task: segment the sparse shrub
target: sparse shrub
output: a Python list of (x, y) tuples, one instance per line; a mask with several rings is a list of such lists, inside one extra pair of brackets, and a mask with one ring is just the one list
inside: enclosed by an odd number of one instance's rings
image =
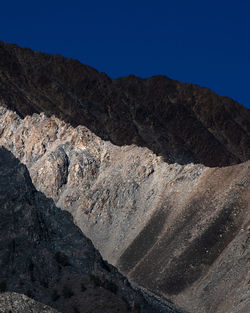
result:
[(5, 292), (7, 288), (7, 286), (6, 281), (1, 281), (0, 284), (0, 292)]
[(63, 266), (69, 266), (70, 264), (68, 256), (63, 253), (59, 251), (55, 253), (55, 258), (58, 263)]
[(74, 313), (80, 313), (80, 312), (76, 306), (73, 307)]
[(64, 298), (71, 298), (74, 294), (72, 290), (67, 286), (64, 286), (63, 288), (63, 292), (62, 290)]
[(109, 272), (111, 272), (110, 266), (109, 265), (106, 261), (102, 260), (101, 261), (101, 265), (103, 268), (104, 269)]
[(90, 279), (93, 283), (95, 288), (96, 287), (100, 287), (102, 285), (100, 280), (97, 276), (91, 275), (90, 274)]
[(31, 261), (29, 265), (29, 271), (32, 272), (33, 272), (34, 268), (34, 263)]
[(130, 310), (131, 308), (131, 312), (141, 312), (141, 310), (140, 305), (136, 303), (132, 303), (131, 306)]
[(34, 282), (36, 280), (34, 276), (34, 263), (31, 261), (29, 265), (28, 269), (30, 273), (31, 281)]
[(33, 298), (33, 293), (30, 289), (26, 291), (26, 295), (31, 298)]
[(87, 289), (83, 283), (81, 283), (81, 291), (83, 292), (87, 290)]
[(103, 285), (104, 288), (115, 294), (116, 294), (118, 289), (117, 284), (116, 286), (113, 282), (105, 281), (105, 283)]
[(40, 283), (44, 288), (48, 288), (48, 281), (44, 280), (41, 280)]
[(55, 288), (52, 293), (52, 297), (51, 295), (52, 301), (55, 301), (53, 302), (57, 301), (60, 297), (60, 296)]

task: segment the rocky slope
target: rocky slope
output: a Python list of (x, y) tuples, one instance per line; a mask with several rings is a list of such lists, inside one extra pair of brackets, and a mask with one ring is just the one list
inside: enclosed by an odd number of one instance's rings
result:
[[(0, 280), (0, 292), (9, 291), (23, 293), (32, 298), (66, 313), (87, 312), (167, 312), (173, 313), (178, 311), (158, 300), (145, 292), (145, 297), (139, 289), (133, 289), (129, 282), (110, 265), (104, 262), (91, 243), (74, 224), (70, 214), (57, 208), (51, 199), (46, 198), (42, 193), (37, 192), (32, 183), (26, 167), (17, 160), (8, 150), (0, 148), (0, 227), (1, 231), (0, 246), (0, 261), (1, 265)], [(2, 301), (9, 303), (14, 295), (2, 295), (0, 299), (0, 306)]]
[(4, 146), (26, 165), (36, 188), (55, 201), (56, 206), (65, 209), (73, 215), (74, 221), (93, 242), (104, 258), (116, 266), (132, 280), (166, 298), (190, 312), (247, 313), (249, 306), (249, 241), (250, 165), (248, 160), (250, 151), (250, 113), (231, 99), (220, 97), (206, 89), (173, 81), (165, 77), (156, 77), (144, 80), (132, 77), (111, 81), (107, 76), (77, 62), (57, 56), (51, 56), (1, 43), (0, 72), (0, 144)]

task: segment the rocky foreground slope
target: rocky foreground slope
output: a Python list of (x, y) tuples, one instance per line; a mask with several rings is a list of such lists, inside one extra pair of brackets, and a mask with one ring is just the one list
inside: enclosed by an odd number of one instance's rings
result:
[(220, 97), (206, 89), (173, 81), (165, 77), (156, 77), (146, 80), (130, 77), (113, 81), (106, 76), (75, 61), (56, 56), (51, 56), (1, 43), (0, 48), (0, 144), (7, 148), (28, 168), (33, 184), (48, 197), (53, 199), (56, 206), (68, 211), (73, 215), (74, 221), (93, 242), (104, 258), (120, 269), (126, 276), (148, 289), (184, 308), (190, 312), (249, 313), (249, 242), (250, 164), (248, 160), (250, 156), (250, 113), (231, 99)]
[[(74, 224), (70, 214), (55, 207), (53, 201), (47, 198), (41, 193), (36, 191), (32, 183), (26, 167), (21, 163), (5, 148), (0, 148), (0, 227), (1, 231), (0, 246), (0, 262), (1, 266), (0, 279), (0, 292), (18, 292), (66, 313), (89, 312), (155, 312), (178, 313), (178, 311), (148, 294), (132, 287), (126, 278), (119, 274), (115, 268), (103, 261), (100, 255), (89, 241)], [(18, 297), (12, 293), (0, 295), (0, 312), (4, 312), (2, 303), (9, 303), (17, 297), (16, 301), (20, 302), (22, 297)], [(18, 312), (18, 305), (13, 305), (14, 312)], [(26, 300), (31, 302), (30, 306), (36, 305), (34, 301)]]

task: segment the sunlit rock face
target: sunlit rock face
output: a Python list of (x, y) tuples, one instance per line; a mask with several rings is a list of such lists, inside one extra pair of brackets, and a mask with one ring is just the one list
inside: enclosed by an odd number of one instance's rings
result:
[(0, 143), (14, 154), (28, 169), (33, 183), (38, 190), (55, 202), (56, 206), (71, 213), (75, 223), (93, 242), (104, 258), (114, 265), (131, 280), (167, 299), (190, 312), (248, 313), (249, 295), (247, 270), (249, 263), (248, 235), (249, 237), (250, 169), (250, 116), (249, 111), (230, 99), (221, 97), (206, 89), (173, 81), (165, 77), (156, 77), (144, 80), (134, 77), (111, 80), (107, 76), (77, 62), (57, 56), (46, 55), (1, 43), (0, 107)]

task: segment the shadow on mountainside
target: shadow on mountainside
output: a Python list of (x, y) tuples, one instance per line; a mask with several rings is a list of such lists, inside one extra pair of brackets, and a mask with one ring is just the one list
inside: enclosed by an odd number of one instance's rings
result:
[(0, 104), (15, 111), (22, 117), (35, 113), (44, 112), (47, 116), (54, 115), (74, 126), (84, 125), (104, 140), (109, 140), (116, 145), (129, 145), (133, 144), (147, 147), (155, 153), (162, 156), (166, 162), (185, 164), (192, 162), (199, 163), (212, 167), (219, 166), (226, 166), (247, 161), (250, 157), (250, 111), (231, 99), (219, 96), (208, 89), (189, 84), (180, 83), (163, 76), (142, 79), (132, 76), (113, 80), (104, 74), (75, 60), (68, 59), (57, 55), (48, 55), (0, 42)]
[(91, 312), (95, 313), (104, 312), (160, 312), (179, 313), (172, 306), (160, 301), (151, 304), (142, 294), (139, 290), (135, 291), (125, 277), (118, 273), (116, 269), (104, 261), (89, 239), (86, 238), (74, 223), (71, 214), (56, 207), (52, 199), (48, 199), (34, 188), (27, 168), (7, 150), (1, 147), (0, 152), (0, 228), (1, 232), (0, 245), (0, 261), (1, 265), (0, 280), (0, 292), (10, 291), (24, 294), (31, 298), (57, 309), (62, 312), (72, 313), (81, 312)]

